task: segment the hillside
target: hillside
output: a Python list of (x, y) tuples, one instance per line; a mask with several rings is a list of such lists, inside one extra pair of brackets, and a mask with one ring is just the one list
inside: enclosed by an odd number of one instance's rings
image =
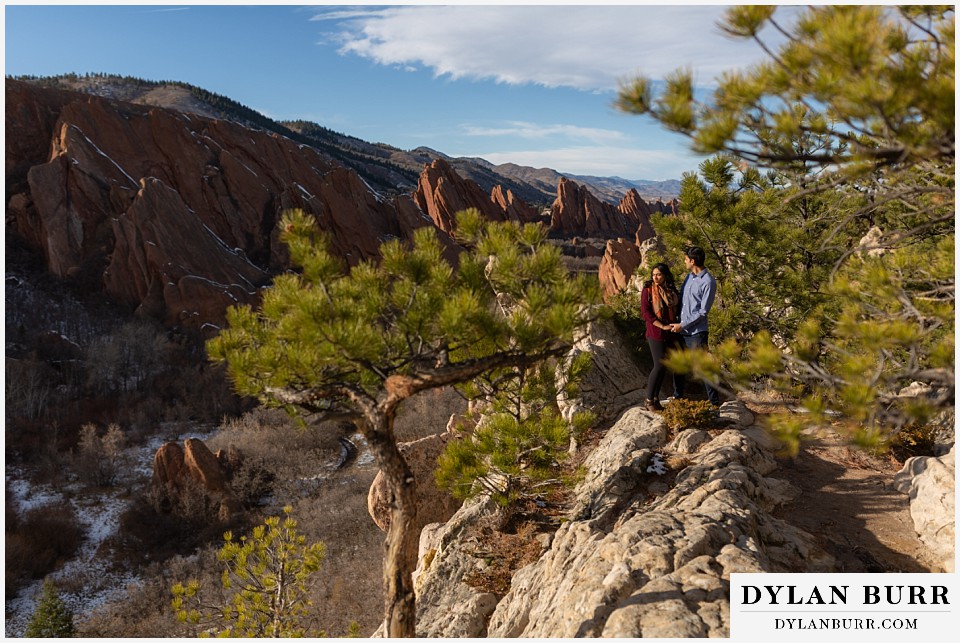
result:
[(426, 147), (403, 151), (384, 143), (371, 143), (309, 121), (275, 121), (232, 99), (180, 81), (156, 81), (105, 74), (68, 75), (49, 77), (20, 77), (16, 79), (48, 87), (84, 92), (130, 103), (162, 107), (213, 118), (225, 119), (280, 134), (317, 147), (341, 164), (354, 170), (376, 190), (388, 195), (407, 193), (416, 188), (418, 176), (424, 166), (439, 158), (447, 161), (464, 178), (472, 180), (487, 192), (500, 185), (531, 205), (546, 207), (555, 195), (557, 182), (562, 177), (570, 178), (584, 185), (601, 200), (615, 204), (633, 188), (646, 200), (671, 200), (679, 194), (679, 181), (633, 181), (619, 178), (565, 175), (548, 168), (531, 168), (510, 163), (495, 165), (478, 158), (454, 158)]
[[(678, 202), (644, 201), (638, 186), (617, 177), (567, 177), (550, 170), (453, 158), (427, 147), (406, 151), (366, 142), (305, 121), (275, 122), (233, 101), (181, 83), (75, 76), (6, 82), (6, 265), (7, 636), (21, 636), (39, 581), (53, 576), (78, 612), (85, 637), (195, 636), (168, 611), (171, 584), (195, 576), (215, 585), (219, 577), (214, 551), (226, 529), (242, 534), (290, 502), (308, 539), (329, 544), (321, 579), (313, 590), (315, 624), (339, 637), (356, 622), (367, 637), (381, 624), (383, 539), (374, 498), (376, 467), (372, 448), (350, 422), (311, 423), (308, 430), (233, 393), (224, 371), (207, 361), (204, 341), (220, 331), (228, 305), (256, 304), (275, 276), (293, 269), (279, 223), (283, 211), (302, 208), (328, 235), (331, 253), (349, 266), (378, 258), (382, 240), (408, 240), (425, 226), (434, 226), (446, 257), (460, 257), (450, 217), (470, 206), (492, 221), (542, 222), (567, 255), (596, 271), (602, 286), (622, 290), (657, 239), (650, 221), (680, 221)], [(643, 340), (631, 341), (620, 324), (591, 324), (569, 355), (584, 354), (595, 364), (577, 399), (557, 397), (557, 409), (590, 408), (598, 422), (569, 445), (569, 487), (505, 509), (479, 498), (451, 509), (437, 491), (416, 515), (425, 520), (417, 589), (421, 636), (567, 636), (668, 637), (729, 636), (729, 573), (756, 571), (936, 571), (952, 569), (953, 511), (927, 481), (933, 475), (953, 480), (952, 435), (936, 457), (914, 458), (900, 475), (893, 459), (858, 458), (829, 431), (819, 432), (797, 457), (784, 457), (763, 427), (767, 398), (728, 399), (703, 426), (668, 426), (667, 415), (643, 410), (648, 361)], [(467, 405), (455, 391), (443, 390), (400, 407), (397, 429), (411, 460), (465, 429), (455, 420)], [(410, 478), (432, 484), (436, 456)], [(792, 413), (795, 401), (778, 397), (771, 404)], [(670, 194), (670, 182), (645, 186)]]

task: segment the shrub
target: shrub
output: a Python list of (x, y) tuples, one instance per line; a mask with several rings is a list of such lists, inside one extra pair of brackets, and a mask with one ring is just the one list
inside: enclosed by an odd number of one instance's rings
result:
[(568, 449), (571, 437), (586, 430), (594, 421), (593, 414), (583, 413), (574, 416), (570, 423), (550, 408), (537, 415), (521, 419), (505, 414), (486, 416), (475, 431), (464, 439), (452, 441), (437, 462), (436, 478), (438, 486), (449, 490), (456, 498), (465, 499), (480, 493), (489, 493), (500, 504), (505, 506), (516, 500), (543, 492), (564, 482), (560, 475), (560, 465), (569, 455)]
[(42, 589), (42, 594), (32, 615), (27, 625), (24, 636), (32, 638), (65, 638), (74, 636), (73, 613), (62, 600), (56, 587), (50, 580), (45, 580)]
[(97, 486), (109, 486), (115, 483), (120, 469), (120, 459), (122, 455), (125, 436), (117, 424), (111, 422), (103, 436), (99, 435), (96, 426), (88, 423), (83, 425), (80, 430), (79, 441), (75, 457), (75, 467), (82, 480), (89, 484)]
[(711, 425), (715, 418), (713, 406), (708, 401), (700, 400), (677, 399), (664, 406), (662, 416), (668, 427), (675, 431), (687, 429), (706, 429)]
[(6, 573), (7, 591), (16, 590), (23, 579), (37, 579), (42, 578), (75, 553), (82, 542), (83, 532), (71, 505), (65, 503), (58, 505), (48, 505), (29, 511), (21, 520), (16, 531), (7, 531), (5, 535)]
[(331, 469), (340, 457), (342, 447), (339, 438), (348, 436), (355, 430), (353, 426), (330, 422), (301, 427), (286, 413), (278, 409), (258, 408), (238, 418), (225, 420), (216, 435), (207, 440), (208, 446), (213, 453), (221, 450), (225, 453), (230, 487), (243, 504), (248, 507), (255, 506), (268, 494), (280, 498), (297, 498), (310, 486), (303, 483), (316, 477), (319, 470)]
[(899, 431), (894, 437), (890, 445), (890, 450), (892, 454), (898, 461), (903, 462), (910, 457), (935, 455), (936, 437), (939, 427), (933, 424), (912, 424)]
[(188, 638), (196, 635), (195, 628), (177, 623), (171, 616), (169, 599), (174, 578), (199, 577), (204, 585), (219, 586), (220, 571), (217, 567), (216, 555), (213, 547), (208, 547), (189, 557), (174, 556), (162, 562), (153, 562), (142, 567), (139, 574), (141, 582), (128, 584), (117, 599), (99, 606), (87, 613), (77, 625), (77, 637), (86, 639), (103, 638), (121, 639), (142, 638)]

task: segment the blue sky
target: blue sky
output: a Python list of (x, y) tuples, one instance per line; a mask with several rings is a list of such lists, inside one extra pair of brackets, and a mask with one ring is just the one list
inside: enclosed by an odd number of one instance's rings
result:
[(762, 55), (756, 44), (729, 40), (714, 26), (724, 10), (720, 5), (479, 5), (405, 4), (401, 5), (145, 4), (58, 5), (12, 1), (4, 6), (6, 75), (105, 72), (157, 80), (180, 80), (222, 94), (276, 119), (306, 119), (353, 136), (406, 149), (426, 146), (453, 156), (478, 156), (490, 161), (552, 168), (565, 173), (656, 180), (679, 179), (683, 172), (695, 170), (700, 160), (689, 152), (686, 139), (665, 130), (648, 118), (620, 113), (611, 107), (619, 81), (640, 72), (656, 79), (680, 67), (691, 67), (698, 82), (707, 88), (722, 70), (760, 60)]

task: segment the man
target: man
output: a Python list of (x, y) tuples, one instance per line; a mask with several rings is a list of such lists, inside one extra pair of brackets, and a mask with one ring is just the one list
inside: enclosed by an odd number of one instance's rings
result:
[[(685, 250), (684, 263), (688, 272), (680, 288), (681, 306), (680, 322), (669, 325), (671, 330), (682, 335), (686, 348), (706, 348), (708, 344), (708, 314), (713, 304), (717, 288), (715, 280), (705, 267), (705, 251), (699, 246), (690, 246)], [(720, 400), (718, 392), (706, 382), (703, 383), (708, 400), (715, 406), (719, 406)]]

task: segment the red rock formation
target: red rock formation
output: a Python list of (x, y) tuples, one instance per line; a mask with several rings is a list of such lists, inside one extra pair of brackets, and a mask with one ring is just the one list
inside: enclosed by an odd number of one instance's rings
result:
[(461, 178), (448, 163), (441, 159), (437, 159), (425, 167), (420, 176), (417, 189), (414, 193), (413, 198), (423, 212), (429, 216), (437, 227), (449, 233), (454, 229), (454, 216), (458, 211), (470, 208), (477, 208), (485, 218), (494, 221), (506, 220), (504, 212), (474, 181)]
[(173, 111), (112, 101), (84, 94), (47, 89), (8, 79), (6, 83), (6, 136), (7, 222), (33, 246), (43, 251), (50, 271), (61, 277), (78, 277), (94, 284), (100, 282), (108, 294), (174, 324), (198, 326), (221, 323), (226, 304), (253, 302), (274, 271), (287, 267), (288, 258), (275, 225), (284, 208), (301, 208), (316, 217), (321, 227), (330, 233), (332, 248), (351, 265), (377, 256), (380, 243), (387, 238), (409, 238), (414, 228), (430, 224), (409, 197), (387, 200), (373, 193), (353, 171), (342, 168), (314, 149), (269, 132)]
[(633, 242), (621, 239), (607, 241), (606, 250), (600, 264), (598, 277), (600, 282), (602, 295), (605, 301), (626, 289), (634, 273), (641, 263), (640, 251)]
[(660, 201), (650, 204), (644, 201), (635, 189), (629, 190), (617, 207), (601, 201), (586, 188), (566, 178), (560, 178), (557, 189), (557, 197), (551, 209), (551, 230), (563, 236), (581, 236), (615, 238), (619, 237), (636, 238), (638, 244), (654, 236), (654, 231), (650, 222), (650, 215), (666, 212), (670, 209)]
[(460, 177), (448, 163), (441, 159), (436, 159), (430, 165), (426, 165), (420, 176), (417, 189), (414, 193), (413, 198), (422, 211), (428, 215), (437, 227), (448, 233), (453, 231), (455, 214), (459, 211), (470, 208), (477, 208), (486, 219), (493, 221), (503, 221), (510, 220), (524, 223), (538, 220), (539, 214), (535, 209), (513, 195), (508, 189), (505, 195), (502, 186), (496, 185), (488, 196), (474, 181)]
[(228, 490), (227, 483), (219, 462), (203, 441), (195, 438), (188, 438), (184, 443), (184, 473), (195, 481), (199, 483), (208, 491), (212, 493), (223, 493)]
[(153, 486), (161, 486), (169, 488), (176, 488), (180, 486), (183, 476), (184, 455), (183, 450), (178, 443), (168, 442), (160, 447), (154, 457), (153, 472)]
[(650, 215), (655, 212), (654, 208), (643, 200), (635, 189), (631, 189), (626, 194), (618, 206), (618, 210), (631, 221), (636, 221), (635, 236), (637, 246), (647, 239), (654, 237), (655, 233), (650, 221)]
[(229, 485), (220, 461), (209, 449), (203, 441), (193, 438), (185, 440), (184, 447), (174, 442), (168, 442), (160, 447), (154, 457), (153, 478), (153, 486), (161, 496), (171, 499), (185, 492), (189, 493), (188, 486), (194, 484), (218, 505), (218, 518), (223, 522), (242, 509), (241, 505)]
[(539, 213), (537, 209), (520, 199), (515, 197), (512, 192), (508, 189), (505, 196), (502, 185), (496, 185), (491, 192), (491, 200), (500, 208), (505, 212), (505, 219), (522, 223), (533, 222), (539, 220)]

